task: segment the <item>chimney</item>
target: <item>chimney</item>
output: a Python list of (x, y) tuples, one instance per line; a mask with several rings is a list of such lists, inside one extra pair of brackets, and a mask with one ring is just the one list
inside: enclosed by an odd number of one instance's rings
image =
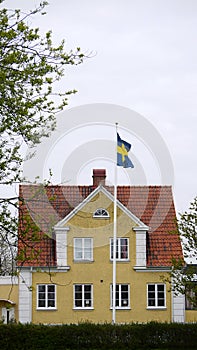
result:
[(93, 187), (98, 187), (99, 185), (103, 185), (103, 186), (105, 185), (106, 171), (105, 169), (93, 169)]

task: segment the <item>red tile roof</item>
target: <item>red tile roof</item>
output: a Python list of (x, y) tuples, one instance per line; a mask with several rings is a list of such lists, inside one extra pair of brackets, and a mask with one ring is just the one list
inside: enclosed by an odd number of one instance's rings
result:
[[(58, 222), (66, 216), (95, 189), (91, 186), (58, 186), (21, 185), (19, 195), (20, 199), (19, 222), (19, 263), (28, 266), (56, 266), (55, 245), (55, 239), (53, 236), (52, 227)], [(182, 257), (182, 253), (181, 244), (176, 229), (176, 217), (171, 187), (169, 186), (118, 186), (117, 191), (117, 196), (119, 201), (145, 224), (150, 228), (147, 234), (147, 267), (171, 266), (172, 257), (177, 258)], [(113, 187), (104, 186), (108, 191), (113, 194)], [(28, 231), (28, 238), (26, 234)]]

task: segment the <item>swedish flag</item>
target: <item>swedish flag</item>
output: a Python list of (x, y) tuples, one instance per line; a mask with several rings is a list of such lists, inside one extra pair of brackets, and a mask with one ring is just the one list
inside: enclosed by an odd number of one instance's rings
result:
[(129, 157), (128, 158), (128, 153), (130, 150), (131, 146), (132, 145), (127, 142), (121, 139), (118, 133), (117, 134), (117, 165), (126, 168), (130, 168), (128, 167), (134, 168), (134, 166)]

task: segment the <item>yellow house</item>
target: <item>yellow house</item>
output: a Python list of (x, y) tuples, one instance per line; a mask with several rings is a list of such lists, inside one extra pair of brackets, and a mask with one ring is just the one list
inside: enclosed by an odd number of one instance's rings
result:
[[(18, 320), (23, 323), (28, 322), (50, 324), (76, 323), (86, 321), (98, 323), (112, 322), (112, 292), (114, 204), (113, 188), (105, 185), (106, 173), (104, 169), (94, 169), (93, 174), (93, 184), (89, 186), (54, 186), (20, 185), (19, 238), (19, 259), (18, 268), (19, 272), (18, 295), (12, 299), (18, 309), (15, 313)], [(185, 322), (185, 299), (183, 295), (176, 296), (173, 292), (169, 292), (169, 285), (163, 282), (160, 275), (166, 276), (171, 268), (171, 258), (182, 257), (181, 243), (176, 233), (175, 212), (171, 190), (171, 186), (117, 186), (117, 228), (116, 251), (116, 289), (115, 293), (116, 317), (116, 323), (159, 321), (164, 322)]]
[(11, 276), (1, 276), (0, 279), (0, 316), (1, 314), (0, 320), (6, 323), (15, 322), (13, 321), (18, 320), (18, 278)]

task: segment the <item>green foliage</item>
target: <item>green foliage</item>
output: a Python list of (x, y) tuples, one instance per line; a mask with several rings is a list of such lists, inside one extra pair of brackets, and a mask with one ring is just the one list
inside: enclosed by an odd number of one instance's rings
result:
[(1, 136), (0, 153), (0, 182), (7, 183), (11, 183), (20, 179), (20, 175), (19, 168), (23, 160), (20, 153), (21, 142), (25, 141), (29, 146), (33, 146), (39, 142), (43, 136), (49, 136), (51, 131), (55, 129), (55, 114), (64, 108), (67, 103), (67, 98), (69, 94), (77, 92), (75, 90), (69, 91), (58, 92), (54, 90), (54, 83), (60, 80), (64, 74), (64, 67), (67, 65), (74, 65), (82, 62), (84, 55), (80, 52), (80, 48), (76, 48), (76, 52), (70, 51), (68, 53), (64, 51), (64, 41), (61, 42), (59, 46), (53, 48), (52, 41), (52, 35), (51, 30), (47, 32), (44, 37), (41, 37), (38, 28), (30, 28), (27, 23), (30, 16), (41, 13), (47, 2), (44, 2), (35, 10), (25, 15), (20, 12), (20, 10), (10, 11), (4, 9), (0, 10), (0, 109), (0, 132)]
[(183, 245), (185, 257), (188, 258), (196, 258), (197, 256), (197, 197), (195, 197), (193, 201), (191, 203), (188, 211), (180, 215), (180, 218), (178, 223)]
[(191, 203), (188, 211), (180, 215), (178, 222), (178, 226), (180, 237), (182, 241), (182, 244), (185, 258), (187, 258), (187, 261), (191, 259), (191, 265), (189, 262), (186, 266), (183, 259), (178, 259), (180, 260), (173, 259), (172, 263), (173, 267), (169, 280), (173, 279), (172, 289), (177, 293), (186, 294), (188, 299), (192, 304), (195, 309), (197, 306), (197, 265), (192, 261), (197, 258), (197, 196)]
[(19, 350), (31, 350), (35, 349), (60, 350), (82, 350), (89, 349), (94, 350), (98, 349), (102, 350), (119, 349), (181, 349), (196, 349), (197, 335), (197, 324), (169, 324), (152, 322), (147, 324), (139, 324), (117, 325), (106, 324), (98, 325), (87, 323), (76, 325), (49, 326), (28, 324), (28, 325), (15, 324), (11, 325), (0, 325), (0, 349)]
[[(38, 28), (31, 28), (29, 25), (32, 16), (45, 14), (44, 10), (47, 2), (43, 0), (37, 8), (25, 14), (19, 10), (9, 10), (5, 8), (0, 9), (0, 119), (0, 185), (11, 185), (22, 181), (21, 167), (24, 159), (20, 149), (25, 143), (29, 148), (39, 143), (42, 137), (48, 137), (54, 129), (56, 125), (56, 113), (62, 110), (67, 104), (68, 95), (75, 93), (77, 90), (63, 91), (58, 91), (58, 83), (64, 75), (64, 69), (69, 65), (75, 65), (80, 64), (85, 57), (79, 48), (66, 52), (64, 48), (64, 40), (62, 40), (58, 46), (53, 46), (51, 30), (42, 37)], [(7, 236), (10, 235), (12, 239), (17, 239), (17, 221), (15, 217), (15, 208), (17, 210), (18, 200), (17, 196), (14, 198), (0, 198), (0, 228)], [(5, 0), (0, 0), (1, 5)]]

